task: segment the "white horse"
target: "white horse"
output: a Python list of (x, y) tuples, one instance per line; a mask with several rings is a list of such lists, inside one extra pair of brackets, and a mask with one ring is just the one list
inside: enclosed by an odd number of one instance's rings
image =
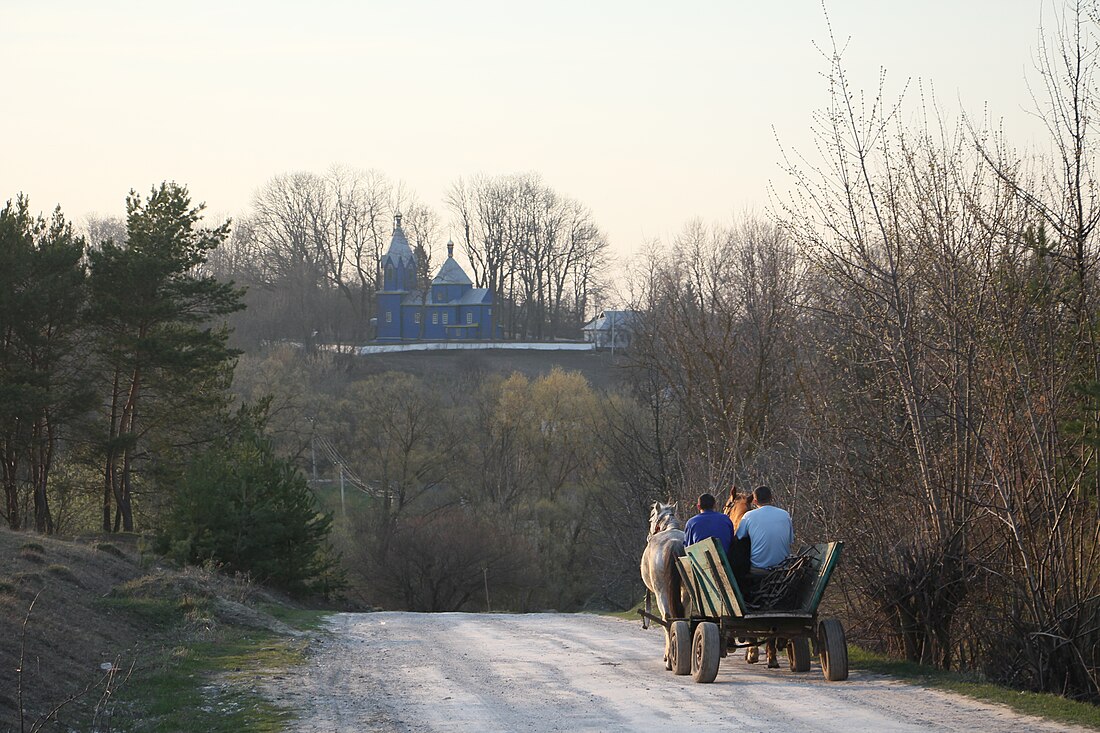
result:
[(676, 515), (676, 503), (666, 504), (654, 502), (650, 517), (650, 531), (640, 565), (642, 579), (648, 590), (645, 601), (646, 612), (650, 613), (650, 594), (655, 597), (661, 618), (666, 620), (683, 616), (680, 576), (674, 565), (678, 557), (685, 555), (683, 527)]

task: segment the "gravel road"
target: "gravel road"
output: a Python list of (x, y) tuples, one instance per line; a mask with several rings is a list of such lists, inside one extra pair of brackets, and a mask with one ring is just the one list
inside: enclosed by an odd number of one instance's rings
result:
[(1074, 730), (960, 696), (921, 688), (854, 670), (847, 682), (826, 683), (816, 662), (808, 674), (792, 674), (783, 659), (781, 670), (746, 664), (741, 654), (724, 659), (714, 684), (700, 684), (663, 670), (663, 631), (656, 627), (644, 632), (638, 623), (591, 615), (545, 614), (541, 615), (373, 613), (335, 615), (300, 673), (273, 683), (268, 692), (277, 701), (301, 711), (297, 730), (323, 733), (348, 731), (513, 733), (518, 731), (685, 732), (713, 731), (834, 732), (873, 731), (983, 731), (994, 733)]

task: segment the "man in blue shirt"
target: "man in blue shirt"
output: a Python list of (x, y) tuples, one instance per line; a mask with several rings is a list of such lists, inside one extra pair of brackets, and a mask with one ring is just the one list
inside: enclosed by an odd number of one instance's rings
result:
[(758, 574), (777, 565), (787, 558), (794, 539), (793, 524), (788, 512), (772, 505), (772, 494), (768, 486), (760, 486), (753, 492), (753, 503), (757, 507), (743, 515), (736, 534), (739, 540), (748, 537), (751, 541), (750, 563), (753, 574)]
[(716, 538), (728, 556), (734, 536), (733, 523), (726, 514), (715, 511), (716, 499), (711, 493), (703, 493), (698, 500), (699, 513), (687, 521), (684, 531), (685, 535), (684, 545), (687, 546), (710, 537)]

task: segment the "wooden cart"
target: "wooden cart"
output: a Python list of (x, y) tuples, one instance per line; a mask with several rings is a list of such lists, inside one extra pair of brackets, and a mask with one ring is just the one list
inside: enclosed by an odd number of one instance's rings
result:
[(776, 608), (752, 608), (747, 604), (724, 552), (716, 540), (712, 538), (691, 545), (680, 559), (678, 569), (690, 599), (688, 618), (663, 620), (642, 612), (647, 617), (665, 627), (667, 636), (667, 668), (680, 675), (691, 673), (696, 682), (712, 682), (716, 677), (720, 661), (732, 649), (756, 646), (770, 639), (785, 640), (791, 672), (806, 672), (811, 668), (811, 650), (819, 658), (825, 678), (833, 682), (848, 678), (848, 658), (844, 628), (837, 619), (818, 620), (817, 610), (842, 550), (842, 542), (820, 544), (803, 550), (810, 565), (804, 580), (782, 606), (783, 610)]

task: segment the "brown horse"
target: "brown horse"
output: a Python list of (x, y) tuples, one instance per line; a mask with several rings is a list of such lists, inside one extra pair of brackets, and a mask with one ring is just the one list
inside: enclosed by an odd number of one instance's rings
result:
[(739, 495), (736, 485), (730, 488), (730, 494), (724, 506), (724, 512), (729, 516), (733, 523), (735, 531), (739, 526), (742, 516), (751, 509), (752, 499), (751, 493)]
[[(730, 494), (724, 506), (724, 513), (728, 515), (733, 523), (736, 532), (744, 515), (752, 509), (752, 494), (738, 494), (737, 486), (733, 486), (730, 490)], [(766, 642), (767, 661), (769, 667), (778, 667), (776, 638), (769, 638)], [(759, 660), (759, 649), (755, 646), (749, 646), (746, 650), (746, 662), (755, 663)]]

